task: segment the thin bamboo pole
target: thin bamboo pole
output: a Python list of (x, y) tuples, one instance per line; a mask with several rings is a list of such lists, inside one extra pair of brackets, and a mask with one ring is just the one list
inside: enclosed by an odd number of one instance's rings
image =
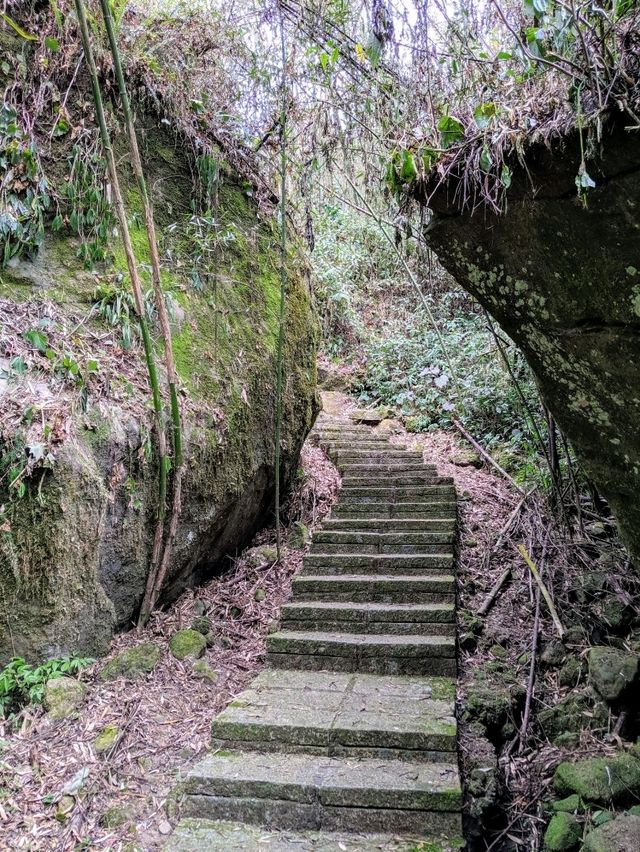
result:
[(171, 514), (168, 534), (165, 541), (161, 561), (159, 555), (162, 542), (154, 541), (154, 555), (153, 564), (157, 566), (157, 570), (149, 573), (138, 622), (141, 627), (147, 620), (159, 596), (170, 561), (173, 544), (175, 539), (181, 506), (181, 494), (183, 471), (182, 429), (177, 386), (177, 375), (173, 352), (171, 332), (161, 280), (161, 268), (152, 206), (145, 179), (131, 107), (127, 89), (109, 1), (100, 0), (102, 12), (114, 65), (126, 126), (133, 169), (142, 201), (150, 254), (154, 296), (164, 348), (164, 358), (168, 379), (173, 435), (173, 488)]
[(158, 444), (159, 462), (158, 506), (154, 546), (149, 573), (155, 573), (159, 549), (156, 554), (155, 542), (162, 542), (166, 505), (167, 483), (167, 446), (164, 428), (163, 407), (153, 345), (145, 315), (143, 292), (126, 216), (126, 212), (122, 196), (110, 134), (107, 126), (83, 0), (75, 0), (75, 4), (86, 63), (89, 72), (97, 118), (110, 181), (112, 186), (115, 210), (121, 233), (128, 270), (134, 297), (134, 305), (141, 332), (152, 397)]
[(286, 48), (284, 22), (281, 13), (280, 22), (280, 37), (282, 72), (281, 89), (280, 142), (280, 285), (279, 324), (276, 360), (276, 412), (275, 435), (275, 511), (277, 556), (280, 560), (281, 546), (280, 489), (281, 438), (283, 409), (283, 360), (287, 277), (286, 254), (286, 176), (287, 157), (286, 142), (287, 99), (286, 78)]

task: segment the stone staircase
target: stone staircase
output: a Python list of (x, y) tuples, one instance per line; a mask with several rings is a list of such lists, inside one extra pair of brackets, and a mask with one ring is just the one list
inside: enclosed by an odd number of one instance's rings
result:
[(240, 696), (212, 721), (212, 752), (192, 769), (185, 783), (184, 817), (166, 848), (175, 852), (202, 850), (322, 850), (416, 850), (420, 841), (436, 844), (429, 849), (447, 849), (461, 844), (461, 792), (457, 765), (455, 705), (455, 599), (454, 564), (455, 492), (451, 480), (438, 477), (435, 467), (423, 465), (422, 454), (394, 445), (367, 426), (324, 417), (315, 432), (342, 475), (342, 488), (331, 516), (315, 535), (302, 572), (294, 579), (292, 601), (282, 609), (281, 629), (267, 640), (267, 667)]

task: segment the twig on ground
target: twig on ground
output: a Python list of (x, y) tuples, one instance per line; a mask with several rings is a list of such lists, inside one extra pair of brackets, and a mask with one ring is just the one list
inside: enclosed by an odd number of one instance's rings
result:
[(458, 419), (453, 419), (454, 424), (463, 436), (485, 460), (505, 478), (509, 481), (512, 486), (520, 493), (526, 496), (526, 490), (518, 485), (515, 481), (483, 447), (476, 441), (464, 427)]
[(521, 544), (517, 548), (530, 569), (531, 572), (538, 585), (548, 607), (552, 620), (561, 639), (565, 632), (550, 594), (540, 575), (538, 570), (530, 556), (525, 546)]

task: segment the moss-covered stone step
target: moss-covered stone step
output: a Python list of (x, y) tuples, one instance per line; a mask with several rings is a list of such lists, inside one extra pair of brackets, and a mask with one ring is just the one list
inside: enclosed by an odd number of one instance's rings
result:
[[(368, 545), (373, 545), (379, 548), (393, 546), (400, 547), (411, 545), (453, 544), (454, 539), (453, 532), (444, 530), (426, 531), (404, 531), (400, 532), (394, 531), (336, 531), (323, 529), (313, 534), (313, 545), (341, 545), (345, 544)], [(378, 552), (391, 552), (380, 550)]]
[(429, 635), (372, 634), (337, 632), (303, 632), (281, 631), (268, 637), (267, 644), (267, 661), (272, 667), (312, 670), (328, 669), (337, 671), (387, 674), (456, 676), (455, 650), (455, 641), (452, 637)]
[(453, 636), (455, 632), (455, 609), (453, 604), (383, 604), (377, 603), (293, 602), (284, 606), (281, 612), (281, 625), (284, 630), (302, 631), (307, 630), (319, 630), (394, 634), (406, 635), (428, 632), (433, 635), (442, 635)]
[(455, 585), (453, 576), (445, 574), (427, 577), (400, 575), (392, 576), (388, 575), (374, 576), (359, 574), (343, 575), (299, 575), (294, 578), (292, 585), (293, 598), (298, 601), (349, 601), (358, 603), (366, 602), (417, 603), (446, 603), (453, 602), (455, 597)]
[[(432, 571), (436, 569), (452, 570), (454, 559), (452, 552), (416, 553), (403, 554), (391, 553), (351, 553), (347, 552), (331, 553), (320, 553), (312, 552), (303, 557), (304, 573), (333, 573), (337, 574), (352, 573), (391, 574), (395, 572), (416, 573)], [(445, 549), (451, 549), (448, 545)]]
[(331, 517), (323, 522), (323, 531), (345, 531), (349, 530), (362, 531), (395, 532), (424, 530), (422, 531), (448, 530), (455, 531), (456, 520), (453, 515), (449, 517), (407, 518), (373, 518), (369, 517), (339, 518)]
[(457, 509), (455, 500), (449, 498), (441, 499), (432, 498), (427, 500), (400, 503), (387, 501), (338, 503), (332, 508), (332, 517), (370, 517), (383, 519), (388, 518), (403, 518), (456, 516)]
[(346, 473), (342, 476), (342, 485), (344, 489), (378, 487), (371, 482), (383, 482), (385, 487), (403, 490), (409, 488), (452, 484), (449, 480), (434, 473), (406, 474), (381, 473), (375, 478), (367, 476), (352, 476)]
[(441, 484), (422, 486), (424, 485), (410, 486), (377, 485), (359, 486), (343, 486), (340, 492), (340, 504), (353, 503), (381, 502), (398, 503), (414, 503), (425, 499), (429, 500), (438, 499), (451, 502), (455, 499), (455, 492), (452, 486), (446, 482)]
[(354, 762), (348, 759), (304, 754), (285, 754), (238, 751), (212, 754), (193, 766), (185, 782), (185, 814), (192, 817), (232, 819), (282, 829), (304, 829), (356, 831), (427, 832), (452, 836), (460, 833), (461, 792), (456, 768), (448, 764), (414, 763), (390, 760), (382, 762), (364, 758)]
[(409, 473), (430, 473), (434, 474), (438, 471), (436, 465), (426, 465), (418, 457), (414, 460), (405, 458), (397, 459), (387, 459), (377, 462), (363, 461), (359, 460), (353, 461), (340, 461), (338, 465), (339, 469), (346, 474), (368, 476), (375, 479), (380, 473), (396, 473), (400, 474)]
[(307, 671), (267, 669), (212, 722), (212, 747), (296, 752), (357, 757), (405, 758), (416, 761), (456, 762), (456, 727), (454, 713), (455, 684), (450, 678), (392, 677), (324, 671)]
[(185, 819), (180, 821), (172, 837), (164, 847), (165, 852), (266, 852), (354, 852), (370, 852), (375, 849), (379, 852), (415, 852), (423, 844), (438, 841), (437, 852), (446, 852), (461, 845), (453, 838), (454, 847), (449, 845), (449, 841), (432, 835), (428, 838), (416, 836), (401, 839), (388, 834), (350, 834), (343, 832), (295, 831), (271, 830), (242, 823), (216, 820)]
[(362, 544), (345, 542), (312, 544), (310, 555), (372, 555), (389, 556), (396, 555), (400, 556), (419, 555), (439, 555), (451, 553), (453, 545), (451, 541), (438, 542), (435, 537), (432, 541), (421, 544), (413, 544), (409, 543), (401, 545), (381, 544), (372, 543)]
[(341, 469), (343, 465), (354, 464), (360, 464), (376, 466), (381, 465), (406, 464), (422, 464), (422, 453), (407, 450), (392, 448), (380, 451), (360, 450), (354, 448), (350, 450), (331, 451), (330, 455), (335, 464)]

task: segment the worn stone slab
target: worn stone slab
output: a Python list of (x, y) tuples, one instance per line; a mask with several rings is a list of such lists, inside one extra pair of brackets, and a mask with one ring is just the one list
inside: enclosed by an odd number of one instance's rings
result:
[(429, 502), (439, 499), (442, 501), (451, 502), (455, 499), (455, 493), (452, 487), (446, 483), (442, 485), (385, 487), (387, 486), (351, 487), (343, 487), (341, 491), (340, 504), (357, 503), (413, 503), (422, 501)]
[(281, 749), (311, 750), (317, 753), (333, 754), (356, 749), (358, 754), (403, 753), (413, 759), (450, 761), (455, 751), (454, 684), (450, 679), (426, 678), (381, 677), (369, 675), (351, 675), (322, 671), (309, 672), (267, 669), (212, 722), (212, 741), (218, 745), (238, 747), (242, 745), (260, 750), (274, 745)]
[(369, 517), (382, 519), (387, 518), (404, 518), (427, 517), (431, 516), (440, 517), (448, 515), (456, 518), (457, 508), (455, 501), (447, 499), (441, 500), (433, 500), (416, 501), (401, 504), (379, 501), (371, 503), (357, 504), (343, 504), (339, 503), (332, 508), (332, 517)]
[[(381, 471), (376, 478), (384, 483), (385, 487), (399, 489), (410, 487), (434, 486), (439, 485), (451, 484), (451, 480), (436, 473), (423, 472), (417, 473), (407, 472), (403, 473), (385, 472)], [(372, 476), (353, 474), (346, 471), (342, 475), (342, 488), (347, 489), (358, 487), (372, 487)]]
[(453, 531), (409, 531), (395, 532), (373, 531), (369, 532), (361, 531), (345, 531), (321, 530), (313, 534), (313, 544), (325, 543), (338, 544), (342, 543), (353, 544), (395, 545), (400, 546), (415, 544), (452, 544), (454, 540)]
[(434, 569), (452, 570), (454, 560), (451, 548), (445, 547), (449, 552), (397, 554), (375, 553), (366, 554), (358, 553), (319, 553), (313, 552), (306, 555), (303, 559), (304, 569), (313, 572), (317, 569), (330, 570), (338, 573), (384, 573), (398, 570), (407, 572)]
[(337, 806), (320, 806), (313, 804), (278, 800), (192, 795), (187, 798), (184, 808), (185, 815), (208, 819), (240, 820), (282, 830), (298, 830), (311, 829), (334, 832), (387, 832), (438, 837), (452, 837), (462, 835), (461, 816), (460, 811), (437, 811), (360, 808)]
[(265, 799), (349, 808), (430, 811), (457, 811), (461, 805), (461, 792), (457, 770), (452, 765), (391, 760), (383, 761), (363, 757), (357, 761), (341, 758), (302, 754), (282, 754), (242, 751), (212, 752), (201, 760), (190, 770), (185, 781), (185, 793), (192, 795)]
[(404, 675), (457, 677), (456, 661), (454, 657), (436, 657), (429, 655), (418, 657), (396, 656), (366, 656), (358, 658), (349, 656), (321, 656), (315, 653), (311, 654), (276, 653), (270, 651), (267, 655), (267, 663), (274, 668), (295, 668), (316, 671), (329, 668), (341, 672), (366, 673), (382, 675)]
[(373, 576), (359, 574), (331, 575), (301, 575), (294, 578), (292, 588), (294, 599), (301, 600), (371, 602), (418, 603), (453, 602), (455, 591), (454, 577), (450, 575), (431, 576), (427, 577), (400, 575), (394, 576), (385, 575)]
[[(338, 630), (373, 633), (424, 632), (453, 634), (455, 630), (455, 609), (453, 604), (394, 604), (334, 602), (291, 602), (283, 607), (281, 614), (282, 629), (293, 630), (318, 629)], [(314, 625), (313, 629), (304, 625)]]
[[(266, 852), (353, 852), (414, 852), (422, 842), (431, 841), (448, 844), (447, 840), (442, 841), (433, 834), (428, 838), (417, 836), (400, 838), (387, 834), (357, 834), (320, 832), (312, 830), (303, 832), (274, 830), (235, 822), (186, 819), (180, 821), (172, 837), (164, 847), (164, 852)], [(458, 847), (457, 842), (455, 846), (441, 845), (442, 852)]]
[(441, 530), (454, 533), (456, 524), (456, 517), (403, 518), (387, 518), (353, 517), (344, 518), (330, 517), (323, 522), (323, 530), (329, 532), (353, 531), (360, 532), (375, 531), (383, 533), (388, 532), (437, 531)]

